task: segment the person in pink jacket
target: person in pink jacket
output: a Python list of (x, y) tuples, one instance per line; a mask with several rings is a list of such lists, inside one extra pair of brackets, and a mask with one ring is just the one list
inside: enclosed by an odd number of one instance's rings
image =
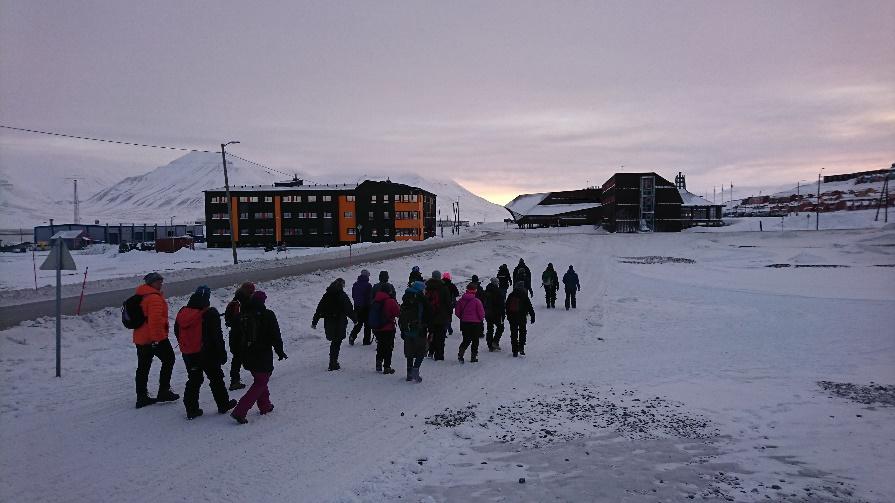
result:
[(400, 307), (396, 300), (386, 291), (378, 291), (375, 295), (369, 311), (369, 319), (368, 324), (376, 335), (376, 371), (385, 374), (392, 374), (396, 371), (391, 366), (396, 330), (396, 324), (395, 320), (400, 314)]
[(456, 304), (455, 310), (455, 314), (460, 320), (460, 327), (463, 338), (459, 348), (458, 359), (460, 363), (464, 363), (464, 355), (467, 348), (471, 345), (471, 362), (477, 362), (479, 339), (483, 335), (484, 327), (485, 311), (481, 301), (476, 297), (477, 289), (477, 283), (470, 283), (465, 293)]

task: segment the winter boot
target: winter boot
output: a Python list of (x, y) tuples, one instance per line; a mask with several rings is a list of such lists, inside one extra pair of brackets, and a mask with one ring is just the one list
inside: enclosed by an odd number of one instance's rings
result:
[(349, 336), (349, 345), (354, 345), (357, 338), (357, 334), (353, 334)]
[(523, 357), (526, 354), (524, 350), (524, 345), (520, 345), (519, 351), (519, 355), (520, 353)]
[(231, 380), (229, 387), (229, 391), (235, 391), (246, 388), (246, 384), (243, 383), (238, 380), (233, 381)]
[(187, 419), (190, 420), (194, 419), (203, 415), (203, 410), (201, 409), (195, 409), (195, 410), (187, 412)]
[(259, 411), (262, 416), (268, 414), (272, 412), (274, 408), (274, 405), (272, 404), (271, 403), (270, 407)]
[(458, 355), (458, 360), (461, 364), (465, 363), (464, 356), (462, 355)]
[(394, 374), (395, 372), (395, 370), (393, 368), (389, 367), (385, 367), (382, 373), (387, 375), (388, 374)]
[(156, 400), (158, 402), (165, 402), (176, 401), (181, 397), (177, 394), (169, 390), (164, 391), (160, 390), (157, 395)]
[(245, 424), (249, 421), (244, 417), (237, 416), (235, 413), (231, 413), (230, 416), (240, 424)]
[(477, 355), (472, 355), (470, 361), (472, 363), (477, 363), (478, 361)]
[(218, 409), (219, 414), (223, 414), (229, 411), (234, 408), (237, 404), (238, 403), (236, 399), (232, 399), (224, 406), (223, 407), (219, 406)]
[(336, 361), (331, 361), (327, 370), (329, 371), (333, 371), (340, 370), (340, 366), (338, 362)]
[(420, 369), (415, 367), (413, 370), (413, 378), (416, 383), (420, 383), (422, 382), (422, 378), (420, 376)]
[(136, 410), (144, 407), (150, 405), (157, 403), (156, 398), (151, 397), (147, 395), (142, 395), (137, 397), (136, 406)]
[(377, 360), (375, 370), (376, 368), (376, 372), (381, 372), (383, 371), (382, 362)]
[(405, 380), (405, 381), (409, 382), (413, 380), (413, 368), (411, 367), (407, 369), (407, 376)]

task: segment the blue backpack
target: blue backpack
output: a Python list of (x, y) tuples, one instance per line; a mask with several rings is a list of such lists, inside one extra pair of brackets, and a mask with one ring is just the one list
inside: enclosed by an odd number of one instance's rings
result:
[(371, 305), (368, 317), (367, 324), (371, 329), (376, 330), (381, 329), (385, 325), (384, 314), (384, 301), (374, 301)]

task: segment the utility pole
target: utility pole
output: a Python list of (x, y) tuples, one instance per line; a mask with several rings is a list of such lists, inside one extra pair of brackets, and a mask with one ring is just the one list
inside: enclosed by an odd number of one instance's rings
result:
[(234, 265), (238, 264), (236, 245), (236, 240), (234, 220), (229, 184), (225, 147), (232, 144), (236, 144), (241, 143), (238, 141), (231, 141), (227, 143), (221, 144), (221, 149), (224, 173), (225, 181), (225, 190), (227, 201), (227, 209), (229, 217), (230, 230), (232, 254)]
[(817, 197), (816, 210), (816, 221), (815, 219), (816, 226), (816, 230), (819, 230), (819, 213), (821, 201), (821, 172), (818, 175)]
[(882, 204), (884, 208), (884, 222), (888, 222), (888, 209), (889, 187), (889, 178), (895, 171), (895, 163), (893, 163), (889, 171), (885, 176), (883, 185), (880, 196), (874, 221), (878, 221), (880, 206)]
[(80, 221), (79, 210), (78, 186), (78, 180), (74, 178), (74, 199), (73, 203), (74, 207), (74, 223), (79, 225)]

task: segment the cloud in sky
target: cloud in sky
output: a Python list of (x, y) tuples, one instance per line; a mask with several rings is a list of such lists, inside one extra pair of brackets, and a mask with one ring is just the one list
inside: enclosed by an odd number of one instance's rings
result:
[[(820, 167), (833, 171), (882, 168), (892, 163), (895, 130), (895, 5), (891, 2), (564, 2), (265, 2), (257, 5), (238, 2), (109, 2), (47, 3), (0, 0), (0, 104), (4, 124), (210, 149), (225, 140), (240, 139), (239, 153), (281, 170), (312, 173), (411, 171), (454, 178), (490, 199), (503, 203), (519, 192), (563, 189), (602, 182), (623, 164), (627, 170), (688, 173), (688, 185), (700, 191), (732, 182), (738, 185), (777, 185), (815, 176)], [(26, 166), (53, 151), (53, 158), (96, 155), (98, 162), (120, 163), (124, 176), (168, 161), (177, 154), (100, 146), (0, 132), (0, 163)]]

